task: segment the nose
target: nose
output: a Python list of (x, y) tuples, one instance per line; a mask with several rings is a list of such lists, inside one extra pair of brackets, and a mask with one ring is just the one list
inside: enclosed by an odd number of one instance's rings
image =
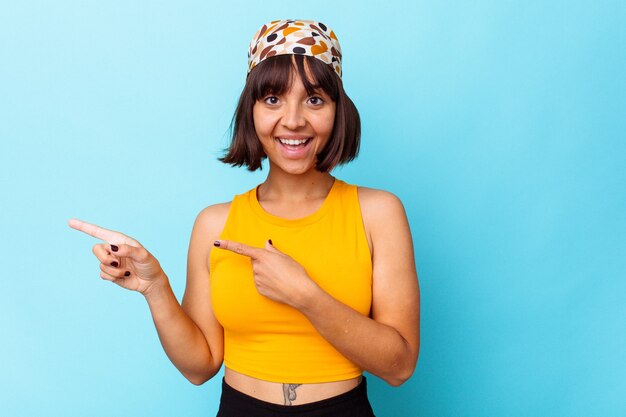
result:
[(301, 104), (296, 101), (291, 101), (284, 107), (284, 111), (281, 122), (283, 126), (290, 130), (296, 130), (305, 126), (306, 124), (306, 120), (302, 111)]

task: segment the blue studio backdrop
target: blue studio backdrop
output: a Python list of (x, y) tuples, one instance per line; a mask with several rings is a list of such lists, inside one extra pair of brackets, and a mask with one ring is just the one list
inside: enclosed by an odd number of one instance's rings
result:
[(245, 78), (247, 42), (264, 21), (290, 17), (322, 20), (335, 29), (343, 47), (345, 88), (359, 109), (364, 123), (360, 158), (334, 173), (348, 182), (392, 191), (404, 201), (411, 225), (422, 294), (422, 349), (414, 377), (396, 389), (371, 376), (370, 395), (378, 416), (625, 416), (626, 383), (626, 144), (626, 3), (622, 1), (390, 1), (378, 2), (320, 0), (312, 3), (270, 0), (263, 2), (24, 0), (0, 6), (0, 266), (0, 416), (212, 416), (217, 411), (220, 377), (198, 387), (186, 382), (164, 355), (143, 298), (99, 279), (98, 262), (90, 252), (95, 240), (68, 228), (65, 221), (74, 216), (126, 233), (140, 240), (161, 261), (180, 300), (184, 289), (187, 244), (194, 218), (204, 206), (225, 201), (262, 181), (267, 171), (253, 173), (223, 165), (216, 160), (228, 142), (228, 127)]

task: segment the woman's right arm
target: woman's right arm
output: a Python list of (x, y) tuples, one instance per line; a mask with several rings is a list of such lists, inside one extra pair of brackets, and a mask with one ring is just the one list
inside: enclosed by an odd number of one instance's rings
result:
[[(190, 353), (185, 347), (186, 343), (176, 343), (176, 338), (171, 338), (179, 361), (172, 361), (188, 380), (195, 384), (202, 384), (215, 375), (219, 370), (223, 361), (223, 329), (214, 316), (211, 300), (209, 274), (209, 257), (214, 241), (218, 239), (226, 222), (230, 203), (209, 206), (199, 214), (194, 225), (190, 241), (187, 264), (187, 282), (181, 308), (199, 332), (191, 332), (187, 334), (197, 339), (193, 346), (203, 346), (194, 352), (198, 357), (195, 361), (191, 361), (190, 367), (185, 368), (177, 363), (185, 364)], [(193, 366), (201, 363), (201, 367)]]
[(125, 235), (76, 220), (70, 220), (70, 226), (107, 242), (107, 244), (96, 244), (92, 250), (101, 263), (101, 277), (128, 289), (142, 293), (147, 301), (161, 342), (166, 353), (172, 362), (189, 381), (197, 385), (204, 383), (218, 372), (223, 360), (223, 330), (214, 316), (210, 300), (209, 271), (209, 256), (213, 241), (217, 240), (226, 220), (229, 204), (221, 204), (205, 208), (198, 216), (194, 225), (189, 247), (187, 269), (187, 283), (182, 305), (178, 303), (165, 273), (156, 259), (137, 241)]

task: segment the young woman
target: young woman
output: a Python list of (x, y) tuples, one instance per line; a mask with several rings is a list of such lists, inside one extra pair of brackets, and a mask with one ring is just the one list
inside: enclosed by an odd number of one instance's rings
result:
[(396, 386), (406, 381), (415, 369), (419, 348), (419, 295), (410, 230), (401, 201), (389, 192), (350, 185), (330, 175), (333, 168), (355, 158), (359, 149), (360, 124), (357, 110), (343, 89), (341, 78), (341, 52), (335, 33), (319, 21), (285, 20), (265, 24), (250, 42), (248, 77), (235, 114), (232, 143), (222, 161), (256, 171), (267, 157), (270, 173), (262, 184), (227, 203), (207, 207), (196, 218), (189, 247), (187, 283), (183, 301), (179, 304), (158, 261), (137, 241), (123, 234), (73, 219), (70, 226), (107, 242), (94, 245), (93, 252), (100, 261), (101, 277), (128, 289), (142, 293), (146, 298), (165, 352), (182, 374), (194, 384), (203, 384), (225, 366), (222, 396), (218, 416), (266, 416), (288, 414), (302, 416), (372, 416), (362, 372), (367, 371)]

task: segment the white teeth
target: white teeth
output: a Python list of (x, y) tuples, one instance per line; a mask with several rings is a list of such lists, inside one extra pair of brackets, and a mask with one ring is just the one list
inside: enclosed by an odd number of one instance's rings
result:
[(295, 146), (298, 145), (304, 144), (307, 140), (308, 139), (297, 139), (299, 140), (293, 139), (288, 139), (278, 138), (279, 140), (282, 144), (291, 145)]

